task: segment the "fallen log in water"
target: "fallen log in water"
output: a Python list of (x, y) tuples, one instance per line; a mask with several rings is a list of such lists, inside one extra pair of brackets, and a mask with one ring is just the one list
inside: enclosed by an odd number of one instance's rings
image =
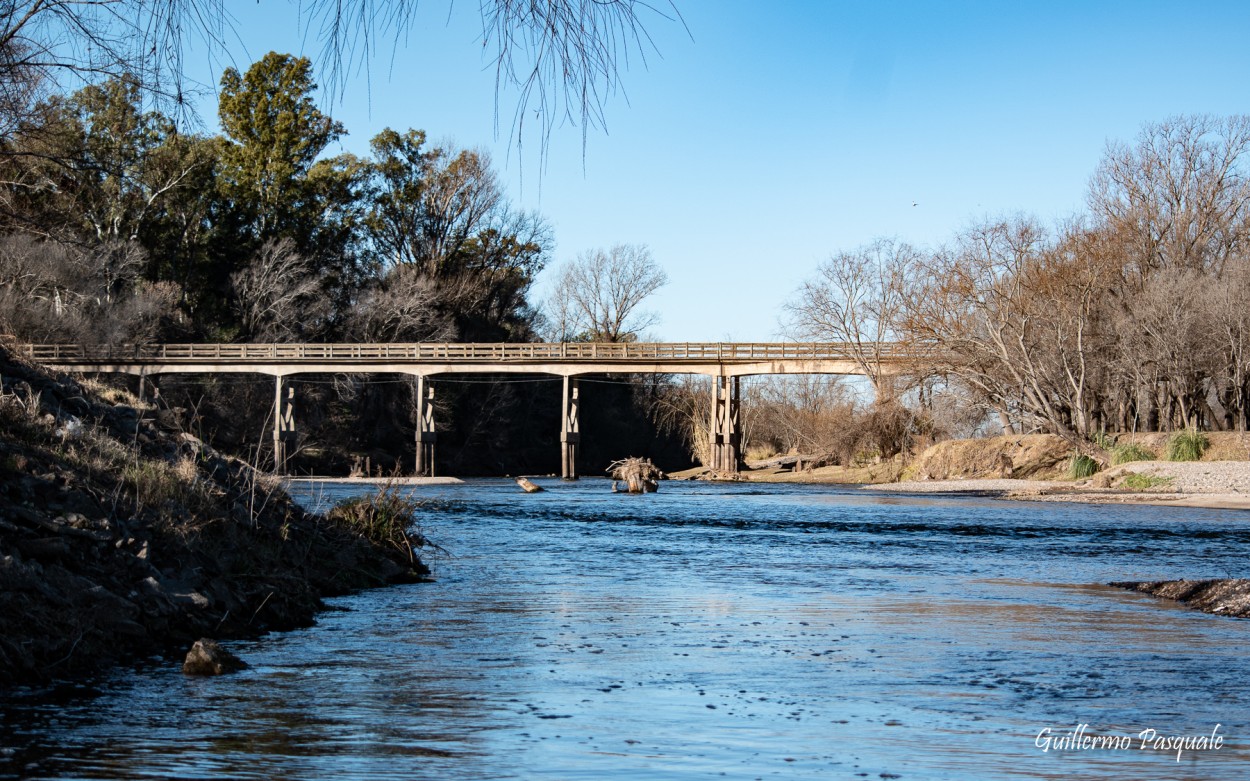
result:
[(542, 487), (538, 486), (528, 479), (524, 477), (518, 477), (514, 479), (518, 485), (527, 493), (534, 493), (543, 491)]

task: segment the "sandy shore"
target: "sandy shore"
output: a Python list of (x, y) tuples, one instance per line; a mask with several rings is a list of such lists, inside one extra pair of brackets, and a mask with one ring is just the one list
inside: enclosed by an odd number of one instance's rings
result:
[(970, 479), (947, 481), (915, 481), (863, 486), (861, 490), (885, 493), (914, 493), (956, 495), (976, 495), (1024, 501), (1152, 505), (1221, 509), (1250, 510), (1250, 495), (1232, 492), (1186, 493), (1176, 492), (1139, 492), (1081, 487), (1069, 482), (998, 479)]
[[(985, 479), (930, 481), (911, 481), (863, 486), (864, 490), (899, 493), (972, 494), (1028, 501), (1051, 501), (1105, 504), (1144, 504), (1219, 509), (1250, 510), (1250, 462), (1241, 461), (1176, 463), (1151, 461), (1125, 464), (1085, 481)], [(1128, 473), (1147, 476), (1161, 482), (1158, 487), (1145, 491), (1136, 491), (1112, 487)]]
[[(1220, 509), (1250, 509), (1250, 461), (1222, 461), (1176, 462), (1150, 461), (1130, 463), (1115, 467), (1084, 481), (987, 478), (983, 479), (921, 480), (895, 482), (899, 468), (889, 464), (856, 468), (832, 466), (797, 472), (779, 468), (754, 469), (741, 474), (744, 481), (816, 484), (861, 484), (864, 491), (896, 493), (974, 495), (1029, 501), (1051, 501), (1105, 504), (1141, 504)], [(1144, 476), (1159, 484), (1147, 490), (1130, 490), (1120, 486), (1129, 474)], [(672, 475), (675, 479), (692, 479), (705, 471), (699, 468)]]

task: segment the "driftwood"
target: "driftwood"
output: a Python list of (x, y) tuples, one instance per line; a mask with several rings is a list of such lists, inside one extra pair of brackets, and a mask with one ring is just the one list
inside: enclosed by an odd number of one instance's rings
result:
[(617, 491), (617, 481), (624, 482), (628, 493), (635, 493), (654, 492), (658, 490), (658, 481), (663, 478), (663, 473), (648, 459), (633, 457), (614, 462), (607, 470), (613, 481), (613, 490)]
[(518, 485), (527, 493), (534, 493), (543, 491), (543, 488), (535, 484), (525, 477), (518, 477), (514, 479)]

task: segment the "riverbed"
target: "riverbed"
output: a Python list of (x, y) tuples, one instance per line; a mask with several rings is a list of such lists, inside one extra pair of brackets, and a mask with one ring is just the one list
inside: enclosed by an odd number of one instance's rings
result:
[[(315, 627), (230, 645), (252, 665), (240, 674), (213, 679), (185, 679), (168, 659), (50, 690), (5, 692), (0, 711), (0, 778), (97, 779), (394, 779), (1149, 778), (1244, 779), (1250, 774), (1250, 677), (1245, 674), (1250, 622), (1205, 614), (1103, 585), (1107, 581), (1242, 576), (1250, 543), (1250, 513), (1163, 507), (1117, 507), (866, 493), (834, 486), (665, 483), (657, 495), (612, 495), (605, 481), (539, 481), (548, 491), (523, 495), (510, 480), (412, 488), (425, 501), (421, 527), (451, 555), (430, 560), (438, 582), (394, 587), (336, 599)], [(1220, 737), (1220, 747), (1177, 752), (1138, 745), (1144, 729), (1164, 738)], [(369, 489), (350, 484), (301, 485), (300, 500), (314, 506)], [(1117, 743), (1089, 748), (1084, 737)]]

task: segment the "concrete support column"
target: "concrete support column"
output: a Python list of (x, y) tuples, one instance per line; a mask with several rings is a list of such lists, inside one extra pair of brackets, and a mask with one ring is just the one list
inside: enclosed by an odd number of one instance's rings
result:
[(576, 456), (580, 438), (579, 407), (579, 394), (578, 381), (566, 375), (563, 380), (562, 426), (561, 433), (562, 477), (567, 480), (574, 480), (578, 478), (576, 462)]
[(735, 473), (739, 472), (740, 452), (740, 379), (736, 376), (721, 376), (713, 377), (713, 386), (710, 435), (711, 470), (721, 473)]
[(294, 417), (294, 388), (289, 386), (284, 389), (282, 376), (278, 374), (275, 378), (275, 401), (273, 434), (274, 452), (274, 473), (280, 475), (285, 474), (287, 462), (296, 436), (296, 429)]
[(435, 449), (437, 438), (435, 426), (433, 398), (434, 398), (434, 385), (424, 375), (418, 375), (416, 381), (416, 413), (417, 417), (416, 434), (416, 475), (433, 477), (435, 473)]

